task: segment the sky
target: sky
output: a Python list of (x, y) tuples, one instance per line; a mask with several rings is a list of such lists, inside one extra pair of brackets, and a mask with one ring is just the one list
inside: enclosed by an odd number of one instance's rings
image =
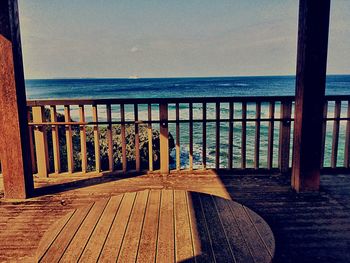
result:
[[(148, 77), (246, 76), (277, 75), (295, 75), (296, 59), (298, 14), (298, 0), (292, 0), (121, 0), (19, 0), (22, 41), (26, 78), (126, 78), (131, 76)], [(350, 0), (332, 0), (328, 69), (328, 74), (350, 74)]]

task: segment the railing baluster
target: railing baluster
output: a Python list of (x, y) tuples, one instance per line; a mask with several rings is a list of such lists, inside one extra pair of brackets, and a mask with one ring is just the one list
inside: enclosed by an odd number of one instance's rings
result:
[(139, 172), (140, 170), (140, 146), (139, 133), (138, 116), (138, 104), (134, 104), (134, 110), (135, 128), (135, 151), (136, 167), (136, 171)]
[(120, 104), (120, 108), (121, 122), (121, 134), (122, 152), (122, 169), (124, 173), (127, 171), (127, 164), (126, 147), (126, 138), (125, 121), (125, 106), (124, 104)]
[[(48, 151), (47, 139), (46, 126), (39, 126), (34, 130), (35, 144), (36, 153), (37, 165), (38, 175), (41, 177), (48, 177), (49, 170)], [(36, 123), (44, 123), (45, 121), (45, 109), (42, 105), (37, 107), (33, 107), (32, 109), (33, 117), (33, 121)]]
[(113, 147), (113, 134), (112, 119), (112, 115), (111, 104), (107, 104), (106, 106), (107, 116), (107, 123), (108, 121), (107, 130), (107, 135), (108, 151), (109, 169), (109, 171), (114, 171), (114, 166)]
[(246, 168), (246, 142), (247, 134), (246, 136), (247, 124), (247, 120), (246, 122), (247, 116), (247, 104), (248, 103), (244, 102), (242, 104), (242, 124), (241, 143), (241, 168), (244, 169)]
[(321, 168), (323, 168), (324, 167), (325, 151), (326, 132), (327, 124), (327, 120), (326, 120), (328, 112), (328, 102), (326, 101), (324, 105), (323, 116), (322, 136), (321, 145)]
[(339, 120), (341, 113), (341, 103), (340, 101), (336, 101), (335, 103), (335, 107), (334, 118), (335, 118), (333, 128), (333, 133), (332, 148), (331, 168), (336, 168), (337, 164), (338, 151), (339, 139), (339, 130), (340, 120)]
[[(37, 165), (35, 157), (35, 153), (33, 137), (33, 126), (29, 126), (29, 140), (30, 146), (31, 158), (32, 168), (32, 172), (34, 175), (37, 171)], [(27, 111), (28, 116), (28, 120), (30, 120), (30, 112), (28, 107), (28, 113)]]
[(152, 125), (151, 120), (152, 122), (152, 108), (151, 104), (148, 104), (148, 122), (149, 120), (148, 127), (148, 146), (149, 164), (149, 171), (152, 172), (153, 170), (153, 138)]
[(179, 124), (180, 114), (179, 103), (176, 103), (176, 169), (179, 171), (181, 168), (181, 159), (180, 161), (181, 156), (180, 147), (180, 122)]
[(193, 104), (191, 103), (189, 103), (189, 169), (192, 170), (193, 170)]
[(289, 101), (282, 101), (281, 106), (281, 116), (282, 120), (280, 123), (279, 147), (279, 168), (282, 173), (284, 173), (288, 172), (289, 168), (290, 146), (290, 138), (291, 120), (292, 103)]
[(206, 110), (207, 104), (205, 103), (203, 103), (202, 108), (203, 112), (201, 113), (203, 114), (202, 119), (203, 119), (202, 126), (202, 136), (203, 134), (202, 141), (202, 159), (203, 169), (206, 169), (206, 123), (207, 125), (206, 119), (207, 115), (206, 117), (207, 108)]
[(233, 168), (233, 124), (234, 110), (234, 106), (233, 102), (230, 102), (229, 105), (229, 136), (228, 141), (229, 139), (228, 152), (228, 168), (231, 169)]
[[(74, 161), (73, 150), (72, 133), (72, 129), (71, 125), (66, 125), (65, 129), (66, 139), (67, 155), (67, 159), (68, 173), (73, 173), (74, 171)], [(71, 122), (70, 107), (69, 105), (65, 105), (64, 108), (65, 123), (66, 122)]]
[[(87, 154), (86, 135), (86, 126), (84, 125), (80, 125), (80, 135), (81, 153), (82, 171), (82, 173), (86, 173), (87, 171)], [(79, 119), (81, 123), (85, 122), (85, 112), (84, 105), (79, 105)]]
[(269, 104), (269, 118), (268, 137), (268, 148), (267, 163), (267, 167), (269, 170), (272, 169), (273, 165), (273, 151), (274, 133), (274, 125), (275, 107), (275, 102), (273, 101), (272, 100)]
[(255, 144), (254, 163), (254, 167), (255, 169), (259, 169), (260, 150), (260, 128), (261, 110), (261, 104), (260, 102), (256, 102), (256, 112), (255, 131)]
[[(53, 151), (54, 165), (55, 173), (60, 173), (61, 169), (60, 156), (59, 134), (58, 125), (53, 125), (51, 126), (52, 134), (52, 141)], [(57, 113), (56, 106), (52, 105), (50, 108), (51, 123), (52, 122), (57, 122)]]
[(215, 163), (215, 169), (219, 169), (220, 167), (220, 102), (216, 102), (216, 149), (215, 154), (216, 152)]
[(100, 148), (100, 137), (98, 123), (98, 116), (97, 105), (92, 105), (92, 119), (95, 124), (93, 125), (94, 135), (94, 141), (95, 159), (95, 166), (96, 172), (100, 172), (101, 171), (101, 167)]
[(160, 121), (160, 170), (162, 174), (168, 174), (169, 172), (169, 148), (168, 135), (169, 137), (168, 130), (168, 104), (166, 103), (160, 103), (159, 107)]
[(350, 100), (348, 101), (347, 116), (348, 120), (346, 122), (346, 132), (345, 137), (346, 135), (345, 141), (344, 158), (344, 167), (349, 168), (350, 166)]

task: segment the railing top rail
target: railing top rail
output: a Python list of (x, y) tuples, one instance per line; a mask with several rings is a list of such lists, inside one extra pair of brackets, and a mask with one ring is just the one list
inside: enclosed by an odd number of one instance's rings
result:
[[(296, 98), (293, 96), (237, 96), (233, 97), (198, 97), (176, 98), (122, 98), (100, 99), (59, 99), (27, 100), (27, 106), (36, 106), (59, 105), (95, 105), (118, 104), (148, 104), (169, 103), (167, 104), (176, 103), (210, 103), (223, 102), (221, 103), (230, 102), (260, 102), (283, 101), (292, 101)], [(345, 101), (346, 100), (350, 100), (350, 95), (333, 95), (331, 96), (326, 96), (326, 100), (330, 101), (335, 100)]]

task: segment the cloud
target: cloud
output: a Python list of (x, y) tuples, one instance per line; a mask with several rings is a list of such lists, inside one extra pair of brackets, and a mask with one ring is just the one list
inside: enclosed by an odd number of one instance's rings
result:
[(136, 47), (138, 46), (133, 46), (130, 50), (131, 53), (136, 53), (141, 51), (140, 48)]

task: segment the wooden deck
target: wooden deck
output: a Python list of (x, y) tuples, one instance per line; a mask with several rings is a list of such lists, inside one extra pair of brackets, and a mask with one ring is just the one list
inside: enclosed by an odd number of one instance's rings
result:
[[(64, 177), (45, 179), (36, 179), (37, 192), (42, 196), (17, 203), (1, 200), (0, 207), (0, 262), (36, 262), (33, 258), (41, 240), (48, 229), (61, 218), (72, 210), (91, 204), (92, 200), (97, 201), (120, 194), (148, 189), (174, 189), (208, 193), (228, 199), (232, 199), (250, 208), (263, 217), (270, 226), (275, 236), (276, 244), (276, 250), (274, 262), (350, 262), (350, 175), (321, 175), (321, 189), (320, 193), (296, 194), (290, 190), (290, 177), (279, 175), (239, 175), (217, 174), (208, 172), (208, 175), (177, 175), (166, 177), (152, 176), (81, 178)], [(63, 185), (54, 186), (63, 183)]]
[(239, 262), (246, 263), (253, 262), (270, 263), (274, 254), (275, 243), (272, 231), (263, 219), (248, 208), (233, 201), (210, 195), (180, 190), (146, 190), (123, 194), (94, 202), (79, 209), (72, 210), (51, 226), (42, 239), (37, 250), (37, 261), (42, 262), (164, 262)]

